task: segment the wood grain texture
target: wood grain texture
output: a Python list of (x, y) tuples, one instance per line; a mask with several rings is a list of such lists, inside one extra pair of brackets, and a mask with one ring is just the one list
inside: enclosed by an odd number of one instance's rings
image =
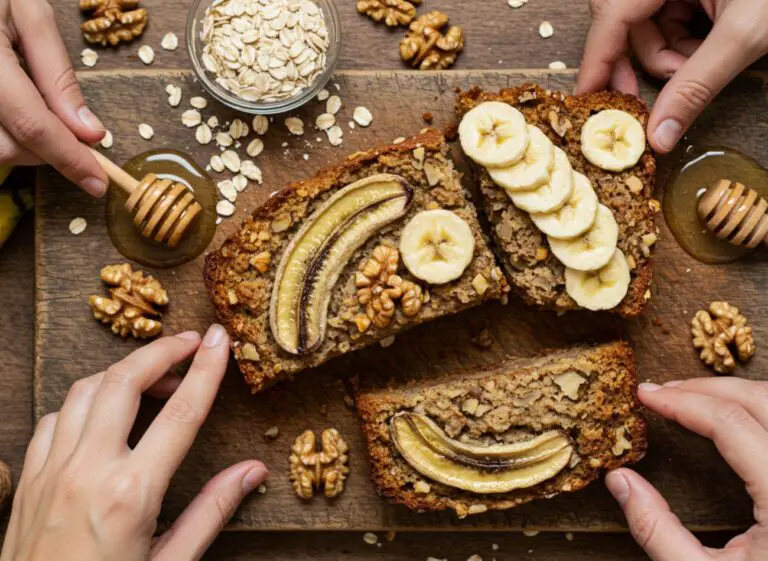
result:
[[(710, 374), (695, 358), (688, 330), (692, 314), (711, 300), (725, 298), (744, 309), (753, 322), (758, 342), (765, 336), (762, 289), (767, 263), (759, 256), (724, 267), (705, 266), (685, 255), (662, 223), (652, 300), (642, 318), (627, 322), (608, 316), (542, 314), (514, 300), (506, 307), (493, 304), (413, 330), (387, 349), (376, 348), (343, 357), (259, 396), (251, 397), (236, 370), (230, 371), (210, 418), (169, 492), (162, 520), (172, 520), (209, 477), (225, 466), (251, 456), (261, 457), (273, 468), (268, 494), (249, 499), (233, 520), (233, 528), (284, 529), (428, 529), (519, 528), (525, 525), (555, 530), (617, 530), (625, 527), (622, 515), (602, 486), (509, 511), (458, 521), (450, 514), (421, 516), (378, 500), (369, 484), (361, 435), (354, 413), (344, 404), (345, 378), (358, 373), (384, 382), (391, 377), (423, 376), (490, 363), (511, 355), (528, 355), (542, 349), (577, 341), (618, 335), (629, 337), (638, 354), (641, 379), (662, 381)], [(72, 381), (104, 368), (138, 346), (133, 341), (121, 341), (91, 318), (86, 298), (102, 290), (97, 273), (104, 264), (121, 261), (104, 228), (103, 204), (76, 191), (55, 173), (44, 174), (38, 209), (38, 313), (36, 414), (58, 409)], [(375, 112), (371, 129), (346, 131), (342, 149), (314, 142), (315, 133), (292, 139), (278, 121), (264, 139), (268, 148), (258, 159), (266, 184), (249, 188), (240, 198), (237, 215), (220, 226), (214, 247), (233, 231), (249, 209), (290, 180), (303, 178), (345, 154), (422, 128), (422, 112), (431, 110), (439, 126), (451, 122), (455, 88), (476, 84), (492, 89), (533, 79), (548, 88), (570, 90), (574, 79), (571, 73), (406, 74), (341, 72), (335, 81), (346, 104), (339, 117), (345, 124), (356, 105), (365, 105)], [(740, 482), (709, 443), (670, 423), (651, 419), (649, 456), (639, 468), (666, 496), (682, 520), (692, 527), (710, 529), (745, 526), (752, 521), (751, 504)], [(115, 134), (115, 146), (108, 154), (119, 162), (145, 149), (170, 146), (193, 152), (199, 161), (205, 161), (215, 148), (196, 145), (192, 131), (182, 127), (178, 119), (186, 104), (172, 110), (167, 106), (163, 89), (167, 82), (184, 83), (185, 100), (197, 87), (186, 74), (147, 71), (133, 74), (88, 73), (81, 78), (86, 96)], [(352, 445), (349, 488), (336, 503), (319, 498), (304, 504), (294, 497), (287, 476), (287, 459), (292, 438), (308, 427), (319, 430), (336, 426)], [(748, 152), (768, 137), (768, 124), (752, 117), (767, 112), (764, 75), (748, 75), (739, 79), (705, 114), (688, 138), (692, 142), (720, 142)], [(166, 333), (205, 328), (214, 318), (200, 278), (201, 259), (174, 270), (154, 272), (168, 288), (172, 303), (166, 319)], [(768, 357), (760, 351), (741, 375), (757, 378), (764, 376)], [(496, 342), (485, 352), (470, 345), (471, 337), (486, 326)], [(77, 214), (88, 219), (89, 228), (78, 238), (68, 235), (67, 224)], [(155, 125), (156, 135), (152, 142), (143, 141), (135, 131), (142, 120)], [(281, 438), (269, 445), (262, 435), (272, 424), (281, 428)], [(299, 113), (309, 124), (323, 107), (312, 103)], [(229, 118), (224, 109), (212, 106), (204, 113)], [(145, 424), (159, 405), (150, 402), (144, 413)], [(661, 161), (660, 186), (671, 162)], [(652, 99), (655, 90), (646, 86), (643, 95)], [(146, 93), (137, 106), (134, 91)]]
[[(551, 61), (561, 60), (571, 67), (577, 66), (582, 54), (582, 45), (590, 21), (587, 1), (572, 1), (565, 10), (561, 0), (537, 0), (519, 10), (510, 9), (504, 0), (477, 1), (455, 0), (442, 0), (437, 4), (425, 3), (419, 10), (420, 14), (436, 8), (450, 15), (451, 22), (464, 27), (467, 45), (457, 62), (456, 69), (497, 68), (546, 68)], [(157, 56), (153, 66), (160, 68), (188, 68), (185, 32), (187, 12), (193, 0), (172, 0), (160, 1), (145, 0), (140, 4), (149, 10), (150, 22), (143, 38), (115, 49), (98, 48), (100, 56), (97, 69), (139, 69), (144, 67), (137, 55), (139, 46), (146, 43), (154, 47)], [(390, 29), (357, 13), (354, 0), (337, 0), (336, 4), (342, 24), (343, 43), (337, 68), (375, 70), (405, 67), (399, 57), (398, 44), (407, 29), (403, 27)], [(84, 68), (80, 61), (80, 51), (87, 46), (78, 27), (83, 20), (73, 0), (50, 0), (57, 14), (57, 21), (64, 37), (71, 58), (78, 68)], [(173, 53), (162, 50), (159, 45), (163, 34), (174, 31), (181, 39), (179, 49)], [(545, 40), (538, 35), (539, 22), (549, 20), (555, 28), (554, 36)]]

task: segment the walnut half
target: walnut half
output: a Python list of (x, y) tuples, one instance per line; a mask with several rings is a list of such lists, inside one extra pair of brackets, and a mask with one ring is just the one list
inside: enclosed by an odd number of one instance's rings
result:
[(386, 25), (392, 27), (400, 25), (407, 25), (411, 23), (415, 17), (416, 13), (416, 6), (421, 4), (422, 0), (357, 0), (356, 7), (358, 12), (367, 16), (377, 22), (384, 21)]
[(133, 271), (129, 264), (125, 264), (105, 266), (101, 271), (101, 280), (111, 287), (109, 297), (94, 295), (90, 297), (89, 301), (95, 318), (105, 324), (110, 324), (112, 332), (123, 337), (130, 335), (136, 338), (150, 338), (160, 334), (163, 324), (158, 320), (162, 315), (156, 306), (166, 306), (169, 301), (167, 293), (155, 278), (140, 271)]
[(348, 473), (348, 445), (335, 428), (323, 430), (321, 437), (321, 447), (318, 452), (315, 433), (309, 429), (297, 437), (293, 445), (289, 461), (290, 465), (290, 477), (295, 492), (301, 499), (311, 499), (315, 490), (322, 487), (327, 498), (334, 498), (340, 495), (344, 488), (344, 483)]
[(90, 14), (90, 19), (83, 23), (81, 27), (85, 39), (88, 43), (115, 46), (122, 42), (129, 42), (142, 35), (148, 22), (148, 13), (146, 9), (138, 8), (138, 0), (80, 0), (79, 5), (81, 11)]
[(411, 23), (408, 34), (400, 43), (400, 52), (402, 60), (410, 63), (419, 70), (446, 69), (450, 67), (455, 63), (457, 56), (464, 48), (464, 32), (460, 26), (450, 26), (443, 35), (442, 30), (448, 26), (449, 19), (447, 15), (439, 11), (430, 11)]
[(708, 311), (702, 310), (698, 311), (693, 318), (691, 330), (694, 347), (700, 350), (700, 358), (708, 366), (712, 368), (718, 373), (725, 374), (733, 372), (736, 367), (736, 361), (729, 346), (733, 346), (740, 361), (745, 362), (755, 353), (756, 347), (751, 327), (746, 325), (746, 317), (741, 314), (738, 308), (722, 301), (711, 302)]

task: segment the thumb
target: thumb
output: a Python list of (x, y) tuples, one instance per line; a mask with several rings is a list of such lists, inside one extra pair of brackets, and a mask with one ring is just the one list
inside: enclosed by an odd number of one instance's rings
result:
[(689, 561), (703, 561), (709, 558), (700, 542), (682, 525), (680, 521), (670, 510), (668, 504), (652, 485), (632, 470), (620, 469), (607, 474), (605, 481), (608, 489), (623, 509), (631, 532), (634, 538), (653, 561), (678, 561), (682, 559)]
[(658, 153), (666, 153), (672, 150), (698, 116), (722, 89), (743, 70), (765, 53), (765, 31), (756, 28), (749, 30), (754, 25), (741, 20), (752, 17), (757, 24), (761, 22), (752, 15), (726, 9), (718, 20), (705, 41), (673, 76), (662, 90), (655, 103), (648, 124), (648, 137), (651, 145)]

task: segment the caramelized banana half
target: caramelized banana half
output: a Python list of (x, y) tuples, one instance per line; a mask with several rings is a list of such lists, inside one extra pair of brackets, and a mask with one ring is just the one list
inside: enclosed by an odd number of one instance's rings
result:
[(317, 348), (324, 339), (331, 292), (339, 276), (353, 253), (378, 231), (404, 215), (412, 199), (412, 189), (403, 177), (390, 174), (378, 174), (355, 182), (338, 191), (310, 216), (294, 237), (284, 252), (277, 270), (271, 298), (270, 324), (273, 337), (285, 351), (294, 354), (306, 354)]
[(390, 423), (390, 432), (396, 448), (404, 458), (416, 471), (433, 480), (452, 487), (480, 494), (503, 493), (517, 489), (530, 487), (554, 477), (568, 465), (574, 450), (573, 444), (569, 437), (558, 431), (549, 431), (529, 440), (510, 444), (481, 445), (464, 443), (450, 438), (435, 423), (425, 416), (413, 413), (399, 413), (393, 417)]

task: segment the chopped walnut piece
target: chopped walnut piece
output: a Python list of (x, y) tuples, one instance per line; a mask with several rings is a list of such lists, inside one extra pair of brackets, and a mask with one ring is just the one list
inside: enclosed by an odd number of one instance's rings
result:
[(84, 37), (87, 42), (104, 46), (110, 45), (115, 46), (122, 42), (129, 42), (142, 35), (148, 22), (148, 11), (143, 8), (137, 8), (139, 0), (80, 0), (79, 5), (81, 11), (89, 14), (90, 19), (81, 25)]
[(290, 458), (290, 477), (295, 492), (301, 499), (311, 499), (315, 489), (323, 488), (326, 498), (334, 498), (341, 494), (344, 488), (344, 482), (348, 473), (348, 445), (335, 428), (324, 430), (321, 436), (321, 446), (318, 452), (315, 433), (309, 429), (297, 437), (292, 447)]
[(271, 254), (268, 250), (257, 254), (251, 257), (249, 261), (250, 265), (252, 266), (260, 272), (264, 273), (268, 270), (271, 259)]
[(400, 52), (403, 62), (409, 62), (415, 67), (421, 70), (444, 69), (448, 68), (455, 63), (458, 53), (464, 49), (464, 33), (461, 27), (451, 25), (443, 35), (440, 31), (448, 26), (449, 19), (447, 15), (439, 11), (430, 11), (411, 23), (409, 27), (409, 32), (400, 44)]
[(738, 308), (722, 301), (715, 301), (710, 304), (708, 311), (702, 310), (698, 311), (693, 318), (691, 331), (695, 348), (700, 350), (700, 358), (707, 365), (719, 373), (724, 374), (733, 372), (736, 367), (736, 362), (729, 345), (733, 346), (740, 361), (745, 362), (755, 353), (756, 347), (751, 327), (746, 325), (746, 317), (741, 314)]
[(416, 15), (416, 6), (421, 4), (422, 0), (357, 0), (356, 7), (358, 12), (367, 16), (377, 22), (383, 21), (387, 26), (394, 27), (400, 25), (407, 25), (411, 23)]
[(561, 137), (564, 137), (568, 130), (572, 129), (572, 124), (570, 120), (565, 117), (561, 116), (557, 111), (553, 110), (549, 112), (548, 117), (551, 128)]
[(105, 284), (112, 286), (109, 298), (96, 295), (91, 296), (89, 300), (94, 317), (105, 324), (110, 324), (113, 332), (123, 337), (130, 335), (136, 338), (152, 338), (161, 332), (162, 325), (158, 318), (163, 315), (154, 306), (166, 306), (169, 301), (167, 293), (155, 278), (140, 271), (133, 271), (130, 264), (125, 264), (105, 266), (101, 271), (100, 278)]

